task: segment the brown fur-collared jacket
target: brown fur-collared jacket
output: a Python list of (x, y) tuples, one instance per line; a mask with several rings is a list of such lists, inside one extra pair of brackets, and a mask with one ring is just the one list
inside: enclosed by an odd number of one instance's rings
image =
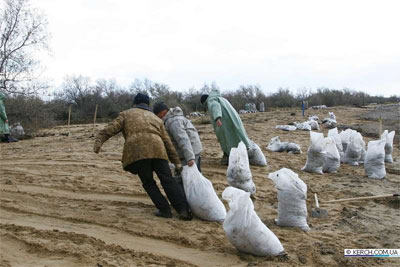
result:
[(125, 140), (122, 159), (123, 168), (127, 167), (128, 165), (140, 160), (153, 158), (169, 160), (175, 164), (180, 164), (180, 160), (168, 134), (164, 126), (163, 121), (151, 112), (147, 107), (138, 105), (134, 108), (121, 112), (118, 117), (97, 134), (96, 138), (96, 142), (100, 142), (100, 146), (110, 138), (122, 131)]

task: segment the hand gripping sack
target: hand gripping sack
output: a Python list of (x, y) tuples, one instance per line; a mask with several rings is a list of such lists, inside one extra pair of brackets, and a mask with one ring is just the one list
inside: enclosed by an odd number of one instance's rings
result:
[(300, 179), (296, 173), (287, 168), (283, 168), (278, 171), (269, 174), (268, 178), (273, 180), (278, 191), (278, 214), (277, 225), (281, 226), (296, 227), (308, 232), (310, 229), (307, 223), (307, 208), (306, 203), (307, 189), (307, 185)]
[(248, 151), (249, 161), (249, 162), (251, 165), (260, 166), (267, 166), (267, 161), (264, 155), (259, 146), (255, 143), (251, 141), (251, 145)]
[(250, 193), (244, 191), (233, 187), (227, 187), (222, 194), (223, 199), (227, 200), (230, 208), (223, 224), (223, 228), (229, 241), (240, 251), (258, 256), (277, 256), (285, 253), (282, 244), (276, 236), (260, 219), (254, 210), (254, 205), (250, 198)]
[(246, 147), (243, 142), (240, 142), (237, 148), (232, 148), (229, 157), (229, 163), (227, 171), (227, 180), (229, 185), (243, 190), (252, 194), (256, 193), (256, 188), (254, 183), (252, 179), (252, 175), (250, 169), (248, 156)]
[(364, 167), (366, 174), (369, 178), (381, 179), (385, 177), (386, 175), (385, 165), (384, 161), (385, 157), (385, 146), (386, 140), (382, 139), (384, 140), (369, 141), (368, 144), (367, 152), (364, 163)]
[(310, 145), (307, 152), (307, 158), (306, 163), (302, 170), (308, 172), (313, 172), (322, 174), (323, 165), (325, 164), (326, 158), (326, 144), (323, 135), (323, 133), (320, 133), (310, 132)]
[(385, 162), (392, 163), (393, 161), (392, 155), (393, 147), (393, 143), (395, 132), (395, 131), (388, 133), (388, 130), (385, 130), (383, 134), (381, 135), (381, 139), (385, 139), (386, 140), (385, 149)]
[(358, 163), (361, 157), (362, 151), (362, 138), (361, 134), (356, 131), (352, 131), (350, 136), (350, 140), (347, 146), (344, 156), (344, 163), (346, 163), (353, 166), (358, 166), (359, 164)]
[(223, 221), (226, 216), (226, 211), (225, 207), (222, 202), (218, 197), (213, 187), (212, 183), (201, 174), (198, 170), (195, 164), (190, 167), (186, 165), (183, 168), (182, 175), (182, 179), (187, 200), (190, 207), (194, 215), (199, 218), (203, 220), (212, 221)]
[(339, 169), (340, 165), (340, 155), (335, 142), (333, 138), (331, 137), (327, 137), (326, 139), (325, 137), (326, 147), (326, 161), (324, 165), (323, 166), (323, 172), (326, 173), (330, 173), (335, 172)]

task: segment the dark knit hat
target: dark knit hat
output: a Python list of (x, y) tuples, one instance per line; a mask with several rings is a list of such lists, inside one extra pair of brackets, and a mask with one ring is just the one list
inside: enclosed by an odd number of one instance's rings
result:
[(170, 108), (162, 101), (158, 101), (160, 102), (156, 102), (153, 106), (153, 110), (154, 114), (158, 114), (160, 112), (164, 110), (168, 110)]
[(150, 99), (148, 95), (142, 93), (138, 93), (135, 97), (133, 103), (133, 104), (137, 104), (144, 103), (148, 105), (150, 104)]
[(201, 103), (204, 104), (208, 97), (208, 96), (209, 95), (205, 94), (201, 96)]

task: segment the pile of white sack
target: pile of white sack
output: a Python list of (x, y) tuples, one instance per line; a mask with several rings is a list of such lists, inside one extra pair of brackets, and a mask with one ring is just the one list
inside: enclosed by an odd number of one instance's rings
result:
[(307, 152), (307, 158), (305, 166), (302, 169), (303, 171), (310, 172), (318, 173), (323, 174), (322, 170), (324, 165), (326, 161), (326, 143), (324, 139), (323, 133), (320, 133), (310, 132), (310, 145)]
[(278, 125), (277, 124), (276, 129), (280, 129), (286, 131), (293, 131), (297, 130), (296, 126), (288, 125)]
[(227, 171), (227, 180), (229, 185), (243, 190), (252, 194), (256, 193), (256, 188), (254, 183), (252, 179), (252, 175), (250, 170), (249, 161), (248, 155), (246, 147), (243, 142), (240, 142), (237, 148), (232, 148), (229, 157), (229, 163)]
[(229, 241), (240, 251), (258, 256), (277, 256), (285, 253), (282, 244), (276, 236), (260, 219), (254, 210), (254, 205), (250, 198), (250, 193), (231, 187), (227, 187), (222, 194), (223, 199), (227, 200), (230, 208), (223, 224), (223, 228)]
[(259, 166), (267, 166), (267, 161), (264, 154), (262, 152), (260, 148), (255, 142), (251, 141), (251, 143), (250, 147), (247, 152), (248, 154), (249, 159), (249, 163), (252, 165)]
[(386, 142), (385, 138), (380, 140), (372, 141), (368, 142), (368, 147), (364, 163), (364, 167), (366, 174), (369, 178), (381, 179), (385, 177), (386, 176), (385, 163), (385, 146)]
[(300, 146), (298, 144), (289, 142), (282, 142), (280, 141), (279, 136), (276, 136), (271, 139), (267, 147), (268, 150), (275, 152), (282, 152), (284, 151), (289, 153), (298, 154), (302, 153)]
[(183, 168), (182, 175), (182, 179), (187, 200), (190, 207), (194, 215), (199, 218), (203, 220), (212, 221), (223, 221), (226, 216), (226, 211), (225, 207), (221, 201), (218, 197), (213, 187), (212, 183), (201, 174), (198, 170), (197, 166), (195, 164), (190, 167), (186, 165)]
[(307, 208), (306, 204), (307, 190), (307, 185), (300, 179), (296, 173), (287, 168), (283, 168), (278, 171), (271, 173), (268, 177), (273, 180), (278, 191), (278, 212), (277, 225), (281, 226), (296, 227), (308, 232), (310, 229), (307, 223)]
[(385, 147), (385, 162), (392, 163), (393, 161), (392, 155), (393, 149), (393, 143), (395, 132), (396, 131), (391, 131), (389, 134), (388, 130), (385, 130), (381, 137), (382, 140), (386, 140)]
[(310, 108), (315, 109), (327, 109), (327, 106), (325, 105), (316, 105), (318, 106), (313, 106)]

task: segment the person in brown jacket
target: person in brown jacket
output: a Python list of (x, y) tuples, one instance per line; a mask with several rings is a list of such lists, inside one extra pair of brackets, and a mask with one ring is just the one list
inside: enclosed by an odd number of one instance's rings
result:
[(139, 93), (134, 97), (134, 108), (121, 112), (118, 117), (97, 134), (94, 146), (94, 152), (99, 153), (102, 144), (121, 131), (125, 140), (122, 159), (123, 169), (139, 176), (144, 188), (158, 210), (154, 214), (160, 217), (171, 218), (172, 215), (169, 203), (161, 193), (156, 183), (153, 178), (153, 171), (155, 171), (160, 180), (162, 186), (171, 204), (179, 214), (179, 218), (185, 220), (192, 220), (192, 215), (184, 193), (173, 178), (168, 163), (168, 158), (175, 166), (176, 170), (181, 171), (182, 167), (178, 155), (164, 126), (163, 121), (156, 116), (149, 108), (150, 99), (147, 95)]

